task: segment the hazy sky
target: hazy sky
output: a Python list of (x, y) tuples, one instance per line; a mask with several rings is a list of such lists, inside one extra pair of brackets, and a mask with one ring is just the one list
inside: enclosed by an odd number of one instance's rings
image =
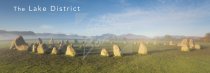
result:
[[(190, 35), (203, 36), (205, 33), (210, 32), (210, 0), (0, 0), (0, 30), (11, 30), (30, 31), (39, 32), (62, 33), (68, 34), (91, 35), (98, 35), (106, 33), (121, 34), (132, 33), (140, 35), (153, 36), (158, 36), (167, 34), (172, 35)], [(49, 12), (51, 11), (43, 12), (15, 12), (13, 8), (15, 6), (21, 6), (26, 8), (30, 5), (31, 6), (38, 6), (36, 5), (45, 6), (57, 5), (62, 6), (80, 6), (80, 12)]]

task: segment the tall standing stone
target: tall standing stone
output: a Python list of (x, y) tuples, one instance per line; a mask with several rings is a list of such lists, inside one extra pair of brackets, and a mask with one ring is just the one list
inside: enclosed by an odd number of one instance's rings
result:
[(37, 50), (38, 45), (35, 43), (34, 45), (33, 43), (32, 49), (32, 53), (35, 53)]
[(37, 53), (40, 54), (44, 54), (45, 53), (45, 49), (47, 49), (47, 46), (43, 43), (41, 38), (38, 38), (39, 42), (37, 43), (39, 43), (37, 49)]
[(49, 45), (50, 44), (54, 45), (54, 39), (52, 37), (49, 41)]
[(66, 51), (65, 55), (68, 56), (73, 57), (77, 54), (76, 53), (74, 49), (71, 45), (68, 45)]
[(187, 45), (183, 45), (181, 48), (181, 51), (184, 52), (188, 52), (189, 51), (189, 47)]
[(139, 47), (138, 54), (145, 55), (147, 54), (147, 48), (143, 42), (141, 42)]
[(118, 45), (113, 45), (113, 52), (114, 56), (115, 56), (118, 57), (116, 56), (120, 57), (123, 56), (121, 54), (121, 50)]
[(181, 43), (181, 50), (182, 52), (186, 52), (190, 51), (189, 46), (189, 44), (188, 39), (183, 39)]
[(191, 38), (189, 41), (189, 48), (193, 49), (194, 47), (194, 42)]
[(10, 49), (15, 49), (19, 51), (27, 51), (29, 47), (27, 43), (25, 41), (22, 36), (18, 36), (17, 38), (16, 36), (16, 39), (12, 41), (12, 43), (10, 47)]
[(51, 54), (57, 54), (57, 48), (55, 47), (54, 46), (51, 52)]
[(108, 52), (104, 47), (101, 51), (101, 56), (109, 56), (109, 53)]
[(53, 48), (55, 46), (54, 41), (54, 39), (52, 37), (49, 41), (49, 48)]
[(37, 53), (40, 54), (44, 54), (45, 52), (44, 48), (45, 50), (45, 44), (39, 44), (37, 48)]

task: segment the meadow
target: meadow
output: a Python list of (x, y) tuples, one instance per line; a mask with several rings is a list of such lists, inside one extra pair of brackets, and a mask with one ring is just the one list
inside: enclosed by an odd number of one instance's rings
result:
[[(112, 47), (113, 43), (108, 42), (104, 42), (96, 45), (91, 45), (94, 43), (88, 43), (85, 47), (80, 45), (82, 44), (80, 43), (73, 43), (74, 47), (74, 48), (78, 54), (76, 57), (68, 57), (63, 54), (55, 55), (46, 54), (40, 55), (26, 51), (28, 52), (22, 52), (14, 50), (9, 49), (10, 43), (10, 41), (0, 41), (0, 72), (3, 73), (206, 73), (210, 72), (210, 43), (198, 42), (201, 44), (202, 48), (201, 50), (193, 50), (189, 52), (181, 52), (179, 46), (178, 48), (175, 44), (174, 46), (164, 45), (159, 44), (155, 45), (150, 44), (146, 45), (148, 49), (149, 53), (148, 55), (138, 55), (137, 53), (139, 45), (140, 44), (135, 44), (131, 41), (125, 42), (119, 41), (114, 43), (119, 45), (122, 50), (123, 56), (121, 57), (114, 57), (112, 56), (108, 57), (104, 57), (100, 56), (100, 49), (103, 48), (107, 48), (110, 54), (112, 54)], [(89, 50), (90, 52), (85, 58), (84, 55), (84, 48), (86, 48), (86, 55)], [(25, 41), (31, 43), (29, 39)], [(44, 42), (47, 43), (47, 41)]]

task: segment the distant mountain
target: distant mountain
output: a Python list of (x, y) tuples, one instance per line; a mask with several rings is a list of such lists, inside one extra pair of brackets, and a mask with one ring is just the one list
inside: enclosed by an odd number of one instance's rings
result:
[[(0, 40), (9, 40), (14, 39), (17, 35), (21, 35), (26, 39), (38, 39), (36, 38), (48, 39), (52, 38), (57, 39), (94, 39), (98, 40), (100, 39), (113, 40), (128, 39), (152, 39), (148, 37), (143, 35), (139, 35), (128, 33), (130, 34), (117, 35), (108, 33), (97, 36), (84, 36), (73, 34), (69, 35), (63, 34), (45, 33), (35, 33), (32, 31), (10, 31), (0, 30)], [(167, 40), (174, 39), (181, 39), (186, 38), (199, 39), (202, 37), (192, 36), (186, 36), (170, 35), (164, 35), (166, 36), (161, 36), (153, 38), (154, 39), (166, 40), (169, 39)]]
[(59, 34), (47, 33), (36, 33), (36, 35), (43, 36), (68, 36), (65, 34)]
[(108, 34), (103, 34), (99, 36), (95, 36), (94, 39), (148, 39), (148, 37), (142, 35), (128, 34), (118, 35), (107, 33)]
[(84, 36), (76, 35), (72, 34), (72, 35), (61, 34), (47, 33), (35, 33), (32, 31), (10, 31), (0, 30), (0, 40), (10, 40), (15, 38), (16, 36), (21, 35), (25, 38), (23, 39), (38, 39), (36, 38), (48, 39), (52, 38), (57, 39), (85, 39), (88, 37)]
[(129, 34), (120, 35), (119, 37), (125, 39), (150, 39), (148, 37), (141, 35), (137, 35), (129, 33)]
[(8, 31), (0, 30), (0, 33), (6, 33)]
[(103, 34), (99, 36), (92, 36), (92, 39), (117, 39), (117, 36), (113, 34), (107, 33), (108, 34)]
[(164, 36), (159, 36), (152, 38), (154, 39), (158, 40), (156, 39), (163, 40), (174, 40), (172, 39), (181, 40), (186, 38), (190, 38), (196, 40), (203, 38), (199, 36), (190, 36), (176, 35), (166, 35)]
[(108, 33), (97, 36), (83, 36), (74, 34), (70, 35), (62, 34), (46, 33), (35, 33), (31, 31), (8, 31), (0, 30), (0, 40), (9, 40), (14, 38), (18, 35), (20, 35), (24, 36), (25, 39), (38, 39), (36, 38), (48, 39), (52, 38), (57, 39), (106, 39), (111, 40), (115, 39), (113, 40), (118, 39), (148, 39), (148, 37), (141, 35), (130, 34), (118, 35)]
[(36, 35), (34, 32), (30, 31), (10, 31), (0, 30), (0, 34), (3, 35)]

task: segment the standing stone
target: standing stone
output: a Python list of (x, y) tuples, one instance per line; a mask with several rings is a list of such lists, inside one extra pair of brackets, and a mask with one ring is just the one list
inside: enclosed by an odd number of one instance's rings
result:
[(59, 48), (57, 49), (61, 50), (64, 49), (64, 44), (62, 40), (59, 42)]
[(194, 42), (191, 38), (189, 41), (189, 47), (190, 49), (194, 48)]
[(113, 45), (113, 52), (114, 56), (122, 57), (121, 56), (121, 49), (117, 46), (119, 45)]
[(54, 45), (54, 39), (52, 37), (49, 41), (49, 45)]
[(54, 47), (51, 52), (51, 54), (57, 54), (57, 49), (58, 48)]
[(45, 49), (48, 47), (44, 44), (43, 43), (41, 38), (38, 38), (38, 42), (37, 53), (40, 54), (44, 54), (45, 53)]
[(190, 51), (189, 46), (189, 44), (188, 39), (183, 39), (181, 43), (181, 50), (182, 52), (186, 52)]
[(18, 36), (17, 38), (16, 36), (16, 39), (12, 41), (12, 43), (10, 47), (10, 49), (15, 49), (19, 51), (27, 51), (29, 47), (27, 43), (25, 41), (22, 36)]
[(169, 45), (172, 46), (174, 45), (173, 41), (169, 41)]
[(51, 51), (55, 46), (54, 40), (55, 39), (51, 38), (48, 43), (49, 43), (48, 46), (48, 50), (46, 51), (51, 52), (53, 51)]
[(32, 53), (35, 53), (35, 50), (36, 48), (34, 44), (32, 47)]
[(32, 49), (32, 53), (35, 53), (37, 49), (37, 44), (33, 44)]
[(44, 48), (45, 50), (45, 44), (39, 44), (37, 48), (37, 53), (40, 54), (44, 54), (45, 53)]
[(188, 52), (189, 51), (189, 47), (187, 45), (183, 45), (181, 48), (181, 51), (184, 52)]
[(38, 38), (38, 44), (42, 44), (43, 42), (41, 38)]
[(65, 55), (68, 56), (73, 57), (77, 54), (76, 53), (75, 51), (71, 45), (68, 45), (66, 51)]
[(101, 56), (109, 56), (109, 53), (108, 52), (104, 47), (101, 51)]
[(188, 47), (189, 44), (188, 39), (184, 39), (181, 41), (181, 45), (179, 46), (186, 46), (187, 45)]
[(54, 39), (52, 37), (49, 41), (49, 48), (51, 49), (55, 46)]
[(199, 44), (195, 44), (195, 49), (199, 50), (200, 48), (201, 50), (201, 46)]
[(145, 55), (147, 54), (147, 48), (143, 42), (141, 42), (139, 47), (138, 54)]

